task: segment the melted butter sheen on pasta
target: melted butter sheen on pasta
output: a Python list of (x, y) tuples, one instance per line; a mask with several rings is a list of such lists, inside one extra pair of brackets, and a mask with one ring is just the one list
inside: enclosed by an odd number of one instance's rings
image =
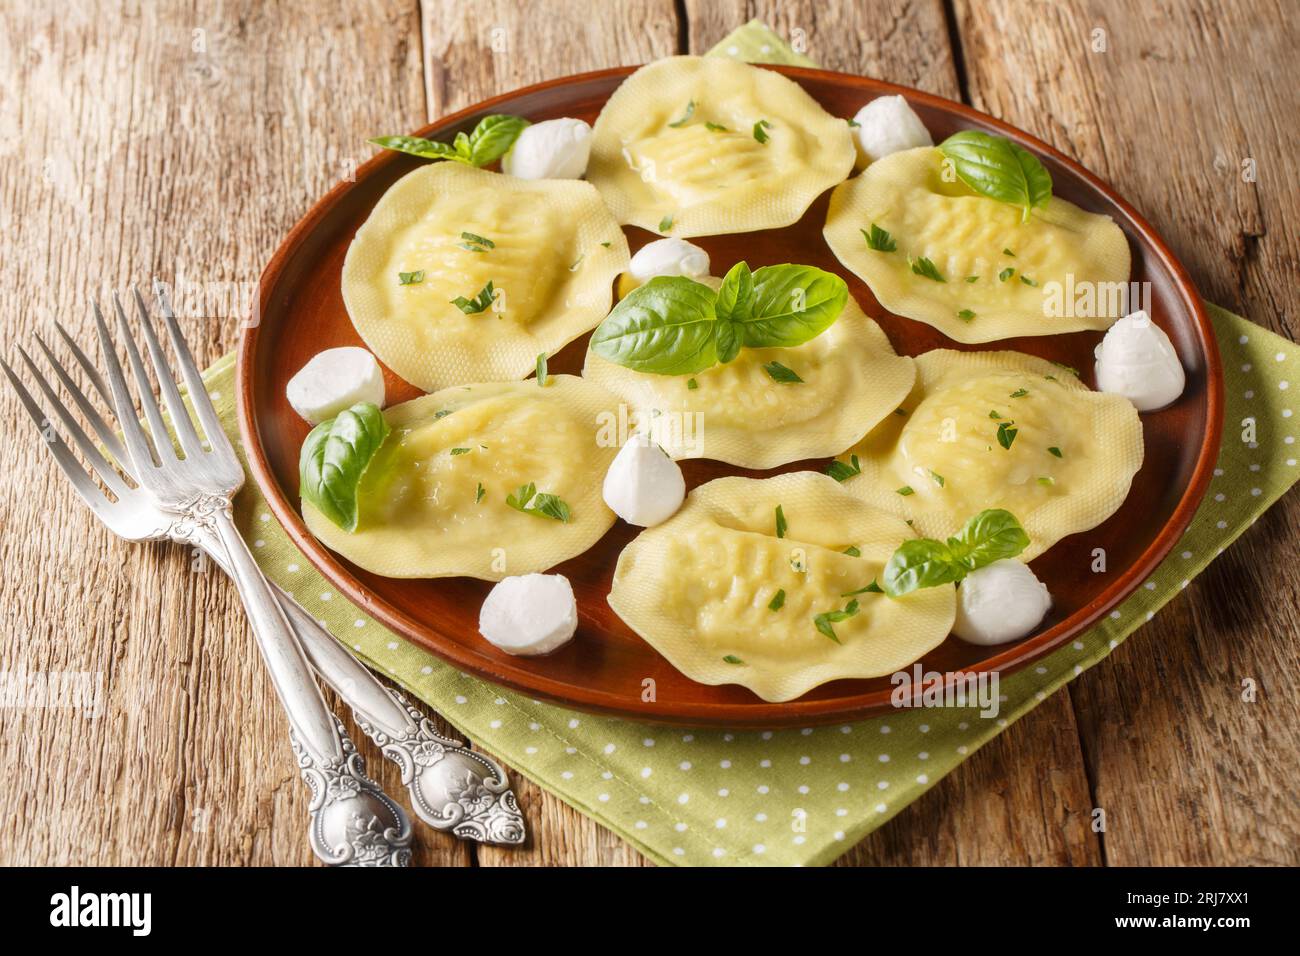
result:
[[(817, 195), (844, 179), (851, 172), (856, 152), (846, 122), (831, 116), (794, 82), (776, 73), (725, 58), (675, 56), (650, 63), (627, 78), (609, 99), (596, 122), (588, 178), (600, 191), (619, 221), (678, 237), (744, 232), (785, 226), (797, 221)], [(763, 143), (755, 133), (755, 124), (765, 122)]]
[[(788, 701), (831, 679), (884, 675), (912, 662), (945, 640), (955, 615), (955, 593), (951, 587), (925, 589), (895, 600), (873, 592), (845, 597), (876, 579), (895, 548), (913, 534), (904, 522), (868, 506), (839, 487), (833, 479), (813, 472), (795, 472), (767, 479), (721, 478), (694, 489), (680, 512), (664, 524), (643, 532), (621, 553), (608, 602), (622, 619), (688, 677), (707, 684), (737, 683), (748, 687), (765, 700)], [(840, 609), (856, 598), (858, 612), (833, 625), (838, 644), (817, 629), (815, 616)], [(789, 524), (785, 538), (776, 537), (774, 511), (780, 504)], [(860, 558), (843, 553), (850, 545), (860, 550)], [(784, 592), (777, 610), (770, 607), (779, 592)]]
[[(1019, 336), (1045, 335), (1089, 329), (1106, 329), (1125, 313), (1121, 295), (1127, 291), (1131, 255), (1123, 231), (1107, 216), (1091, 214), (1056, 196), (1023, 223), (1020, 207), (979, 195), (958, 180), (944, 181), (942, 152), (925, 147), (892, 154), (870, 165), (862, 174), (834, 189), (823, 234), (839, 261), (865, 281), (885, 309), (932, 325), (957, 342), (978, 343)], [(898, 248), (890, 252), (871, 249), (863, 235), (873, 224), (890, 233)], [(928, 258), (945, 282), (915, 273), (908, 262)], [(1089, 300), (1077, 297), (1085, 289), (1093, 293)]]
[[(789, 462), (838, 454), (863, 437), (879, 420), (894, 412), (913, 386), (915, 371), (912, 359), (895, 354), (884, 332), (850, 298), (837, 321), (815, 339), (794, 348), (742, 349), (733, 361), (693, 375), (667, 376), (637, 372), (608, 361), (588, 350), (583, 376), (623, 398), (653, 430), (658, 443), (674, 458), (710, 458), (749, 468), (767, 469)], [(803, 384), (777, 383), (762, 366), (777, 361), (800, 375)]]
[[(551, 353), (598, 324), (611, 307), (611, 281), (630, 262), (625, 237), (592, 185), (574, 180), (526, 181), (448, 161), (421, 167), (398, 181), (381, 199), (349, 248), (342, 277), (343, 297), (355, 327), (375, 355), (406, 380), (428, 391), (460, 382), (519, 379), (531, 372), (539, 352)], [(468, 315), (453, 303), (458, 298), (474, 300), (490, 281), (493, 286), (493, 302), (483, 311)], [(465, 234), (492, 242), (491, 246), (466, 238)]]
[[(971, 353), (937, 349), (917, 357), (918, 383), (902, 406), (908, 414), (888, 418), (851, 451), (859, 456), (861, 474), (846, 481), (843, 487), (876, 506), (913, 521), (918, 534), (943, 539), (957, 532), (971, 516), (987, 508), (1005, 508), (1017, 517), (1032, 540), (1021, 559), (1031, 560), (1063, 537), (1097, 526), (1120, 507), (1144, 458), (1142, 427), (1136, 411), (1124, 397), (1093, 392), (1068, 372), (1038, 358), (1011, 351)], [(998, 439), (1000, 426), (1010, 448)]]
[[(364, 474), (360, 487), (358, 529), (349, 535), (304, 501), (303, 514), (311, 531), (328, 546), (362, 568), (391, 577), (434, 577), (463, 575), (488, 580), (545, 570), (592, 547), (616, 518), (603, 502), (600, 483), (618, 448), (602, 446), (597, 439), (599, 416), (610, 413), (617, 401), (602, 389), (575, 376), (555, 375), (541, 388), (534, 381), (453, 387), (385, 410), (392, 431)], [(531, 481), (539, 492), (558, 495), (573, 512), (568, 523), (519, 512), (506, 503), (507, 496)]]

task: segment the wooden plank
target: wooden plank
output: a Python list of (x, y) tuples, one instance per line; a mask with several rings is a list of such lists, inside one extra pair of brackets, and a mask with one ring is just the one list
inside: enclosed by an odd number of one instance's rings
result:
[[(0, 307), (5, 342), (25, 343), (55, 315), (88, 342), (90, 302), (112, 288), (154, 277), (178, 285), (183, 324), (202, 363), (235, 346), (244, 305), (273, 249), (310, 204), (373, 151), (364, 141), (377, 130), (418, 126), (425, 111), (415, 3), (373, 0), (336, 8), (309, 2), (227, 4), (217, 16), (179, 5), (104, 2), (68, 9), (8, 4), (0, 12), (0, 79), (6, 91), (22, 91), (0, 111), (0, 217), (11, 253), (0, 258)], [(15, 438), (0, 491), (0, 594), (8, 613), (0, 671), (91, 672), (103, 689), (103, 712), (93, 719), (63, 708), (0, 709), (0, 764), (8, 768), (9, 785), (0, 789), (0, 864), (304, 864), (313, 861), (306, 838), (308, 796), (288, 747), (286, 727), (232, 586), (213, 570), (197, 574), (179, 547), (125, 545), (101, 529), (54, 469), (15, 402), (0, 401), (0, 427)], [(420, 863), (467, 864), (465, 847), (420, 825)], [(358, 733), (369, 767), (395, 795), (402, 789), (395, 769)]]
[(490, 96), (563, 75), (628, 64), (638, 64), (677, 52), (677, 23), (673, 0), (629, 0), (617, 3), (592, 3), (545, 0), (524, 4), (503, 0), (466, 3), (455, 0), (424, 0), (423, 7), (423, 39), (428, 118), (432, 120)]
[[(957, 4), (957, 18), (974, 104), (1052, 142), (1108, 180), (1154, 223), (1210, 298), (1294, 339), (1300, 330), (1300, 236), (1291, 224), (1300, 202), (1300, 168), (1289, 123), (1300, 111), (1300, 92), (1276, 72), (1300, 47), (1300, 31), (1289, 5), (1278, 2), (1227, 3), (1118, 0), (1033, 4), (1003, 1)], [(1300, 657), (1300, 573), (1292, 561), (1300, 522), (1300, 500), (1293, 493), (1268, 512), (1247, 535), (1129, 642), (1073, 685), (1080, 730), (1100, 806), (1107, 810), (1106, 861), (1114, 865), (1297, 863), (1300, 832), (1290, 783), (1300, 770), (1300, 686), (1293, 663)], [(1255, 704), (1240, 699), (1246, 678), (1260, 687)], [(1223, 440), (1239, 440), (1230, 421)]]
[(908, 85), (951, 98), (958, 98), (958, 84), (941, 0), (868, 0), (864, 2), (826, 4), (815, 0), (685, 0), (691, 53), (704, 53), (739, 26), (755, 18), (766, 23), (791, 46), (826, 69), (863, 75)]
[[(429, 120), (499, 93), (558, 76), (620, 65), (642, 63), (677, 52), (677, 20), (672, 0), (638, 0), (616, 3), (539, 2), (520, 4), (499, 0), (469, 4), (453, 0), (425, 0), (423, 7), (423, 43)], [(475, 851), (480, 866), (579, 865), (642, 865), (645, 858), (608, 831), (516, 773), (511, 777), (530, 828), (530, 839), (524, 847), (508, 849), (480, 847)]]

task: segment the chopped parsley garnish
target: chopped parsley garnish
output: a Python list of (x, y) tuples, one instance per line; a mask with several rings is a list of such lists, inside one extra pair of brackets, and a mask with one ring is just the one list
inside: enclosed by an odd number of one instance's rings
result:
[(900, 416), (905, 416), (909, 413), (905, 409), (901, 408), (897, 408), (894, 413), (895, 415)]
[(914, 494), (914, 489), (910, 486), (906, 485), (896, 490), (896, 493), (904, 497), (909, 496)]
[(453, 410), (451, 409), (441, 409), (435, 413), (434, 420), (437, 420), (451, 414)]
[(490, 239), (475, 234), (470, 232), (461, 232), (461, 238), (466, 241), (461, 243), (459, 247), (476, 252), (485, 252), (490, 249), (495, 248), (495, 243)]
[(865, 586), (854, 591), (842, 594), (841, 597), (852, 597), (864, 593), (885, 593), (879, 585), (874, 579), (872, 582)]
[(485, 489), (481, 482), (478, 482), (476, 491), (475, 502), (477, 503), (481, 502), (485, 494)]
[(971, 321), (976, 315), (976, 313), (969, 309), (962, 309), (957, 313), (957, 317), (965, 321)]
[(569, 266), (569, 271), (576, 272), (586, 257), (584, 252)]
[(730, 132), (730, 130), (724, 125), (712, 122), (706, 122), (705, 125), (707, 130), (714, 132)]
[(450, 454), (453, 456), (457, 456), (469, 453), (471, 449), (467, 447), (457, 447), (450, 450)]
[(726, 663), (734, 665), (742, 665), (745, 663), (742, 659), (735, 655), (728, 654), (721, 659)]
[(909, 265), (913, 273), (938, 282), (946, 282), (946, 280), (931, 260), (925, 257), (920, 257), (916, 259), (909, 259)]
[(1037, 287), (1039, 282), (1029, 277), (1022, 274), (1020, 277), (1020, 281), (1024, 284), (1031, 287)]
[(795, 371), (776, 361), (771, 361), (761, 366), (773, 381), (788, 384), (801, 384), (805, 382)]
[(1020, 398), (1029, 395), (1028, 390), (1022, 387), (1010, 394), (1009, 398)]
[(778, 505), (775, 509), (775, 525), (776, 537), (781, 538), (785, 537), (788, 526), (787, 521), (784, 515), (782, 506)]
[(1004, 255), (1015, 258), (1015, 253), (1008, 248), (1004, 248), (1002, 251)]
[(1050, 446), (1047, 450), (1049, 453), (1058, 458), (1063, 458), (1063, 454), (1060, 448), (1056, 446)]
[(422, 283), (426, 273), (422, 270), (408, 272), (398, 272), (399, 281), (399, 285), (412, 285)]
[(687, 124), (693, 116), (696, 106), (695, 101), (691, 98), (682, 116), (678, 120), (666, 124), (670, 127), (675, 128), (679, 128)]
[(833, 459), (825, 473), (837, 481), (842, 482), (852, 477), (859, 475), (861, 471), (859, 457), (854, 453), (848, 462)]
[(1009, 450), (1019, 430), (1014, 427), (1014, 421), (1006, 421), (999, 424), (997, 431), (997, 440), (1000, 446), (1007, 450)]
[(571, 519), (571, 510), (568, 504), (553, 494), (537, 493), (535, 483), (531, 482), (520, 487), (506, 498), (507, 505), (525, 514), (548, 518), (566, 523)]
[(783, 606), (785, 601), (786, 593), (784, 589), (779, 589), (768, 604), (769, 610), (774, 611), (780, 610)]
[(659, 232), (667, 232), (671, 230), (673, 225), (673, 214), (669, 213), (662, 218), (659, 224)]
[(691, 378), (686, 382), (688, 390), (697, 390), (699, 386), (698, 382), (695, 378)]
[(999, 420), (1003, 417), (995, 410), (990, 410), (988, 417), (994, 420)]
[(538, 353), (536, 364), (536, 376), (538, 385), (545, 387), (548, 376), (548, 366), (546, 352)]
[(837, 644), (841, 643), (834, 631), (833, 625), (848, 619), (856, 615), (859, 609), (859, 602), (854, 598), (841, 610), (826, 612), (816, 615), (813, 620), (817, 630)]
[(943, 476), (935, 472), (932, 469), (928, 472), (936, 484), (941, 487), (944, 487), (946, 482)]
[(842, 551), (843, 554), (854, 557), (861, 557), (861, 551), (855, 546), (850, 545)]
[(1049, 476), (1040, 476), (1037, 480), (1038, 484), (1049, 487), (1055, 485), (1055, 479)]
[(1015, 272), (1014, 268), (1008, 267), (999, 272), (998, 276), (999, 280), (1004, 282), (1008, 280)]
[(1079, 374), (1078, 370), (1066, 364), (1053, 361), (1052, 364), (1068, 372), (1077, 377)]
[(979, 280), (979, 275), (970, 275), (965, 278), (965, 282), (969, 283), (973, 283)]
[(765, 119), (761, 119), (753, 125), (753, 136), (755, 140), (761, 144), (766, 144), (769, 139), (766, 130), (772, 128), (772, 124)]
[(455, 305), (466, 315), (482, 313), (492, 305), (494, 298), (493, 283), (491, 279), (473, 299), (468, 299), (463, 296), (458, 296), (450, 302)]
[(897, 247), (896, 242), (888, 231), (881, 228), (873, 222), (870, 227), (870, 231), (860, 230), (863, 234), (869, 248), (876, 251), (887, 252), (894, 252)]

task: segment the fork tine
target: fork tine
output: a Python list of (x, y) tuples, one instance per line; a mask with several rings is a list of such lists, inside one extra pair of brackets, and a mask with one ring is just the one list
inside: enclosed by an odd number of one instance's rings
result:
[(170, 435), (163, 420), (160, 408), (129, 323), (117, 292), (113, 291), (112, 297), (120, 332), (123, 336), (128, 358), (136, 383), (142, 409), (150, 427), (156, 459), (161, 463), (164, 459), (173, 460), (178, 458)]
[(108, 460), (103, 455), (90, 439), (60, 399), (56, 391), (42, 375), (30, 356), (22, 347), (18, 346), (18, 351), (32, 376), (45, 396), (49, 404), (53, 406), (77, 446), (93, 469), (110, 489), (120, 497), (129, 493), (129, 489)]
[(53, 324), (59, 334), (92, 385), (106, 404), (112, 406), (112, 400), (108, 387), (99, 371), (86, 355), (75, 340), (60, 322), (54, 320)]
[(221, 425), (191, 352), (182, 334), (173, 311), (164, 291), (160, 289), (155, 294), (162, 312), (172, 346), (177, 357), (191, 403), (199, 419), (210, 447), (213, 451), (222, 453), (233, 461), (234, 455), (233, 449)]
[[(98, 437), (113, 457), (119, 467), (128, 472), (130, 460), (126, 450), (114, 430), (98, 411), (86, 395), (80, 390), (41, 336), (38, 334), (34, 336), (48, 363)], [(105, 389), (101, 394), (110, 405), (112, 401)], [(79, 362), (88, 361), (82, 352), (78, 357)], [(81, 353), (79, 347), (76, 352)]]
[(148, 440), (138, 420), (125, 379), (123, 372), (101, 311), (97, 303), (93, 308), (96, 325), (96, 330), (107, 371), (108, 382), (111, 389), (114, 411), (121, 426), (124, 440), (133, 466), (138, 477), (139, 473), (155, 464)]
[(140, 323), (159, 383), (161, 392), (174, 429), (182, 447), (188, 457), (200, 454), (202, 450), (199, 437), (190, 418), (189, 413), (176, 385), (175, 376), (161, 347), (139, 288), (135, 286), (133, 291), (140, 317)]
[(99, 517), (107, 523), (112, 504), (78, 462), (56, 431), (48, 438), (46, 431), (49, 420), (7, 363), (0, 359), (0, 365), (23, 406), (36, 425), (56, 462), (85, 503)]

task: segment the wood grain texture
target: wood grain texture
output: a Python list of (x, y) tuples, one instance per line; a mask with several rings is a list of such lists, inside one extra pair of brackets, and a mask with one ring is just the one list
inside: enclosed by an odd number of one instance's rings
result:
[[(1029, 3), (958, 3), (958, 22), (972, 103), (1057, 145), (1110, 182), (1153, 222), (1195, 277), (1206, 297), (1294, 340), (1300, 331), (1300, 236), (1292, 222), (1300, 201), (1300, 168), (1290, 124), (1300, 110), (1300, 91), (1276, 72), (1300, 50), (1300, 31), (1289, 5), (1280, 2), (1214, 3), (1195, 0)], [(1074, 682), (1071, 693), (1097, 802), (1106, 811), (1105, 860), (1113, 865), (1289, 863), (1300, 861), (1300, 832), (1294, 782), (1300, 775), (1300, 576), (1293, 563), (1300, 532), (1300, 499), (1292, 492), (1115, 655)], [(1255, 703), (1242, 701), (1243, 680), (1259, 686)], [(1224, 441), (1240, 440), (1237, 423), (1227, 422)], [(1256, 182), (1243, 175), (1253, 160)]]
[[(1213, 299), (1295, 339), (1300, 321), (1300, 238), (1289, 219), (1300, 205), (1300, 180), (1287, 123), (1300, 105), (1282, 70), (1300, 46), (1299, 30), (1282, 2), (1048, 0), (813, 2), (809, 0), (546, 0), (538, 3), (370, 0), (335, 9), (301, 0), (271, 8), (248, 0), (197, 13), (184, 4), (81, 3), (50, 14), (10, 3), (0, 13), (0, 226), (10, 246), (0, 263), (0, 322), (5, 342), (22, 342), (56, 316), (84, 338), (90, 299), (131, 280), (158, 276), (198, 305), (183, 322), (201, 362), (228, 350), (262, 264), (307, 206), (371, 152), (366, 136), (409, 128), (485, 97), (548, 77), (707, 48), (743, 21), (758, 16), (828, 68), (867, 74), (969, 101), (1054, 143), (1114, 184), (1155, 224)], [(58, 709), (0, 709), (0, 763), (10, 770), (0, 794), (0, 863), (306, 864), (305, 791), (290, 762), (282, 719), (230, 584), (171, 546), (126, 546), (96, 526), (34, 441), (16, 440), (0, 495), (0, 592), (8, 611), (0, 645), (0, 671), (92, 672), (104, 687), (99, 717)], [(1300, 534), (1300, 505), (1292, 494), (1110, 659), (1049, 699), (845, 857), (843, 864), (1297, 863), (1296, 779), (1300, 574), (1290, 566)], [(447, 865), (633, 865), (645, 862), (628, 844), (515, 775), (533, 837), (518, 851), (467, 848), (419, 826), (417, 863)], [(11, 400), (0, 400), (0, 424), (20, 437), (31, 430)], [(368, 765), (395, 794), (401, 784), (367, 741)], [(1102, 840), (1088, 826), (1094, 803), (1108, 812)], [(1240, 700), (1244, 677), (1260, 685), (1256, 703)], [(1095, 28), (1106, 29), (1107, 53), (1090, 50)], [(1256, 183), (1241, 180), (1245, 160), (1255, 160)]]
[[(57, 9), (7, 3), (0, 12), (0, 73), (5, 91), (0, 122), (0, 220), (11, 249), (0, 261), (0, 305), (6, 343), (24, 342), (56, 316), (86, 341), (91, 298), (152, 276), (177, 286), (177, 305), (200, 364), (234, 347), (244, 306), (269, 255), (310, 203), (373, 151), (363, 141), (377, 129), (415, 127), (424, 113), (417, 9), (410, 3), (367, 2), (348, 5), (234, 3), (201, 15), (180, 4), (104, 3)], [(303, 864), (313, 861), (305, 836), (308, 796), (289, 749), (284, 721), (232, 587), (217, 571), (194, 572), (190, 556), (175, 546), (128, 546), (101, 529), (51, 465), (30, 424), (7, 393), (0, 403), (0, 423), (14, 438), (0, 493), (0, 589), (7, 612), (0, 670), (85, 671), (101, 676), (104, 712), (93, 720), (69, 709), (0, 709), (0, 764), (8, 769), (0, 793), (0, 864)], [(466, 847), (419, 825), (420, 862), (468, 864)], [(396, 770), (353, 728), (370, 768), (393, 794), (402, 792)]]

